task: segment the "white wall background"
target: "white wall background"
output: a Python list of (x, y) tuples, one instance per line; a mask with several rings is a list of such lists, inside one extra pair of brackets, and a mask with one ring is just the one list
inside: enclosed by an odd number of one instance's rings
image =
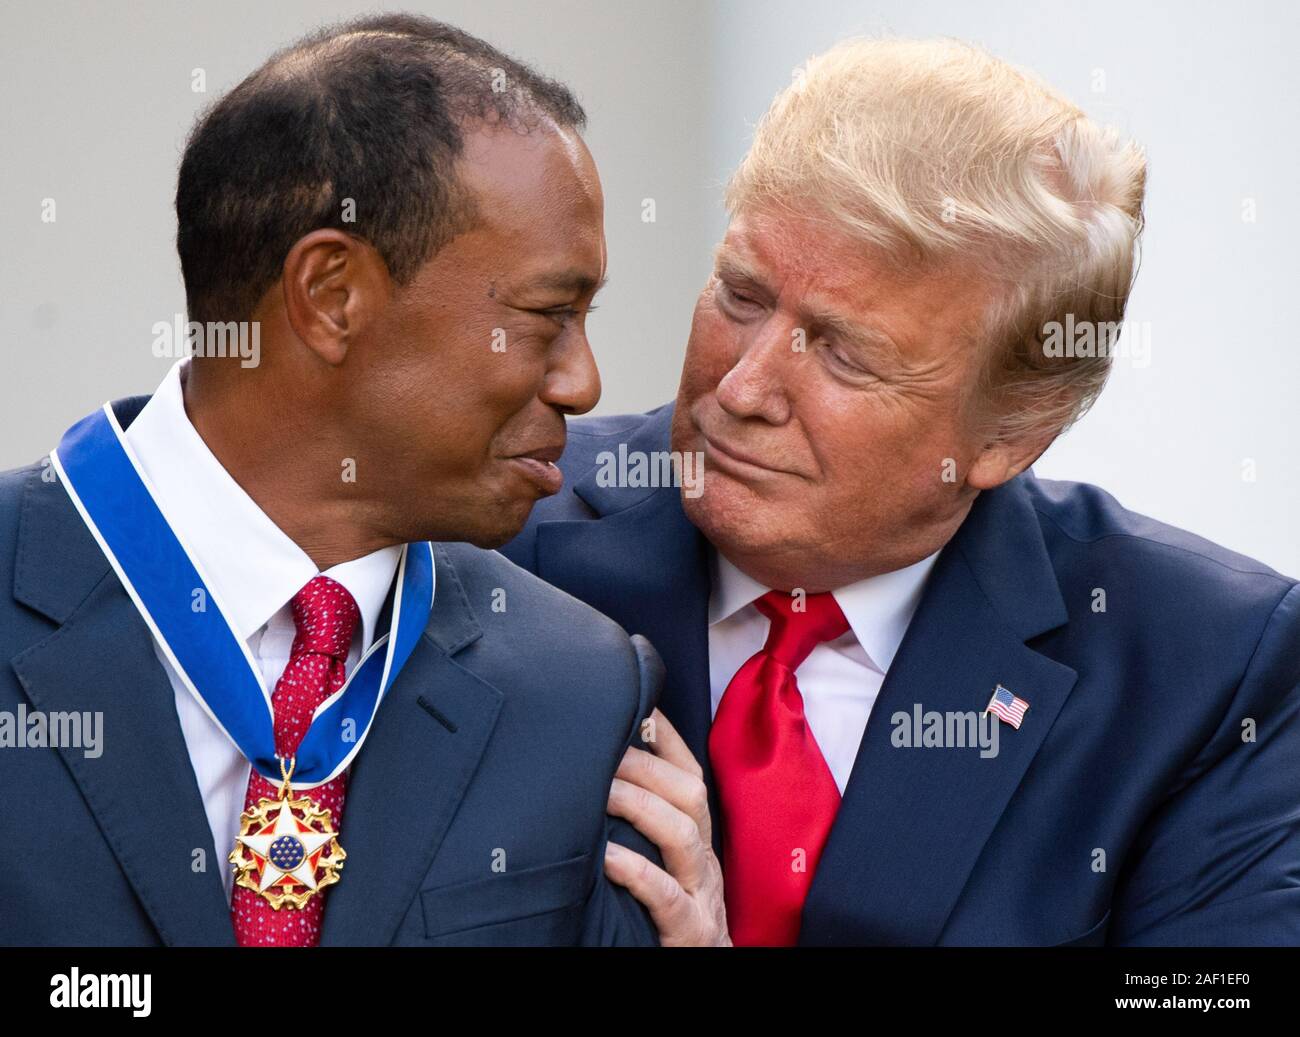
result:
[[(958, 36), (1037, 71), (1099, 119), (1118, 125), (1147, 145), (1150, 171), (1144, 260), (1128, 316), (1149, 328), (1151, 357), (1144, 369), (1121, 359), (1099, 405), (1039, 461), (1040, 475), (1099, 483), (1128, 505), (1300, 575), (1300, 353), (1289, 326), (1300, 224), (1296, 190), (1300, 143), (1289, 108), (1300, 82), (1294, 58), (1300, 11), (1281, 0), (1234, 4), (1105, 0), (1068, 2), (751, 0), (564, 0), (414, 0), (397, 6), (457, 23), (572, 84), (589, 110), (591, 146), (605, 181), (611, 281), (590, 326), (606, 389), (600, 412), (649, 409), (673, 395), (693, 303), (724, 225), (720, 187), (746, 147), (751, 126), (804, 57), (853, 32)], [(150, 356), (150, 325), (183, 308), (171, 206), (179, 149), (195, 113), (281, 45), (315, 24), (359, 13), (352, 3), (239, 2), (216, 5), (60, 3), (9, 5), (0, 53), (0, 244), (1, 468), (28, 462), (48, 450), (64, 427), (106, 398), (152, 390), (167, 364)], [(207, 69), (208, 95), (189, 90), (194, 67)], [(57, 200), (58, 223), (40, 222), (41, 199)], [(640, 219), (645, 198), (655, 199), (655, 223)]]

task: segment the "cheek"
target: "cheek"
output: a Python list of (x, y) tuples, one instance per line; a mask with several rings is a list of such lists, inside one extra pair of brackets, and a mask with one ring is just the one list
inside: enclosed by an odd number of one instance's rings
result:
[(462, 411), (486, 411), (496, 415), (518, 409), (540, 391), (546, 368), (548, 343), (540, 338), (534, 330), (505, 323), (477, 322), (472, 326), (461, 326), (443, 339), (435, 352), (429, 375), (432, 388), (446, 406)]
[(739, 352), (738, 329), (711, 305), (702, 301), (697, 307), (692, 323), (683, 370), (681, 385), (685, 398), (692, 400), (713, 390), (732, 367)]
[(877, 516), (889, 524), (904, 522), (907, 515), (924, 516), (945, 505), (962, 482), (961, 459), (953, 456), (953, 431), (941, 420), (920, 420), (913, 412), (885, 410), (849, 424), (854, 434), (840, 437), (834, 426), (816, 430), (834, 438), (834, 448), (823, 454), (830, 497), (825, 506), (845, 515)]
[(808, 438), (822, 469), (823, 485), (840, 506), (855, 511), (870, 510), (870, 502), (904, 493), (917, 477), (933, 477), (927, 431), (913, 420), (914, 415), (879, 398), (844, 399), (833, 394), (824, 394), (806, 402), (803, 412), (811, 416), (803, 422)]
[(387, 368), (383, 379), (388, 399), (371, 413), (388, 413), (385, 423), (390, 437), (396, 433), (394, 448), (419, 449), (425, 470), (437, 472), (440, 478), (474, 478), (495, 449), (503, 429), (508, 429), (515, 414), (525, 410), (537, 390), (537, 378), (530, 348), (507, 335), (505, 352), (493, 351), (491, 327), (465, 329), (455, 336), (444, 336), (434, 348)]

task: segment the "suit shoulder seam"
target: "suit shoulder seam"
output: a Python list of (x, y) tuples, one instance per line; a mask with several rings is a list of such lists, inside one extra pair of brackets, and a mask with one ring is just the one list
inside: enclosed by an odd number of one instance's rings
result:
[(1054, 515), (1034, 504), (1035, 512), (1053, 524), (1058, 530), (1075, 543), (1084, 544), (1094, 544), (1107, 539), (1123, 539), (1134, 540), (1197, 558), (1238, 574), (1266, 577), (1276, 581), (1283, 586), (1289, 588), (1297, 585), (1297, 581), (1272, 571), (1267, 571), (1263, 568), (1255, 569), (1240, 568), (1229, 564), (1206, 553), (1139, 534), (1125, 531), (1113, 531), (1105, 532), (1093, 537), (1081, 537), (1063, 525)]

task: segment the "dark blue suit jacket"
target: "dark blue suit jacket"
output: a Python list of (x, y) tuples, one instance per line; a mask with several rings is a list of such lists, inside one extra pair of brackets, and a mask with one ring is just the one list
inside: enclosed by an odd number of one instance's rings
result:
[[(437, 591), (426, 632), (377, 713), (375, 724), (351, 769), (340, 839), (348, 855), (339, 883), (328, 892), (321, 943), (327, 945), (655, 944), (656, 932), (638, 903), (603, 876), (604, 841), (623, 824), (606, 819), (608, 789), (618, 762), (658, 694), (663, 669), (653, 651), (586, 606), (488, 551), (450, 543), (436, 546)], [(0, 675), (0, 711), (102, 711), (102, 756), (87, 759), (82, 749), (0, 748), (0, 945), (234, 945), (233, 929), (221, 882), (230, 847), (215, 847), (178, 720), (172, 686), (154, 654), (149, 632), (61, 487), (36, 467), (0, 475)], [(145, 401), (138, 398), (115, 406), (126, 423)], [(620, 841), (637, 846), (635, 833), (619, 832)], [(503, 589), (506, 609), (493, 611)]]
[[(1026, 473), (981, 497), (939, 558), (872, 712), (840, 808), (804, 908), (802, 944), (1300, 944), (1300, 586), (1256, 562), (1129, 511), (1094, 486), (1040, 480)], [(601, 487), (596, 472), (601, 451), (667, 451), (671, 407), (647, 415), (572, 422), (564, 460), (566, 488), (537, 507), (525, 531), (504, 553), (648, 639), (661, 651), (668, 673), (661, 706), (706, 768), (710, 704), (707, 632), (710, 547), (683, 515), (678, 489)], [(894, 748), (890, 719), (899, 710), (982, 711), (999, 682), (1031, 704), (1021, 729), (1002, 727), (998, 756), (982, 760), (977, 750)], [(1094, 588), (1105, 590), (1105, 612), (1093, 611)]]

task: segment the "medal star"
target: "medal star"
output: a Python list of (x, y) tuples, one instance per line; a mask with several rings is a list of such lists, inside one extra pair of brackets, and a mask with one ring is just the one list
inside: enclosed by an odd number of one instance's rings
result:
[[(299, 821), (285, 803), (280, 807), (274, 824), (258, 833), (238, 837), (238, 841), (248, 848), (263, 863), (259, 889), (264, 890), (288, 877), (310, 890), (317, 889), (316, 864), (319, 851), (335, 836), (318, 832)], [(276, 856), (272, 852), (272, 845), (285, 837), (296, 840), (302, 846), (302, 856), (293, 867), (283, 868), (276, 864)]]

